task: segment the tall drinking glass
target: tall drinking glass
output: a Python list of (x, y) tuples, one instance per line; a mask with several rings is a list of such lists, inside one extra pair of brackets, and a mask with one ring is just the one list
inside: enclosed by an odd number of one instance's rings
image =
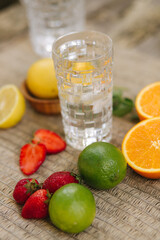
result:
[(32, 46), (36, 53), (44, 57), (46, 56), (50, 56), (52, 51), (52, 45), (54, 40), (59, 37), (69, 32), (76, 31), (80, 31), (84, 29), (85, 13), (84, 0), (21, 0), (25, 7), (27, 15), (29, 26), (30, 40), (31, 38)]
[(110, 37), (100, 32), (88, 31), (78, 32), (69, 34), (57, 39), (53, 45), (53, 56), (57, 79), (58, 79), (58, 86), (62, 117), (65, 135), (67, 143), (73, 147), (80, 150), (84, 149), (88, 145), (97, 141), (104, 141), (109, 142), (111, 138), (112, 114), (112, 41)]

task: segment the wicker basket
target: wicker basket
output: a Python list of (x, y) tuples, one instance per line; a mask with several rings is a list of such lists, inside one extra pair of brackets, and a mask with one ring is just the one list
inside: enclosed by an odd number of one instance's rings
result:
[(41, 113), (49, 115), (54, 114), (59, 114), (61, 110), (60, 107), (59, 99), (58, 98), (52, 99), (41, 99), (37, 98), (32, 95), (31, 94), (28, 90), (26, 85), (26, 81), (24, 81), (21, 86), (21, 91), (24, 96), (30, 103), (33, 108), (37, 111)]

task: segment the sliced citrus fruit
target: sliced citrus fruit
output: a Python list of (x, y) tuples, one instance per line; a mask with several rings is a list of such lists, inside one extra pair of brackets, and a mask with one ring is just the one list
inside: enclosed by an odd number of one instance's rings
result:
[[(86, 86), (91, 84), (92, 82), (92, 74), (94, 69), (94, 65), (93, 67), (90, 62), (75, 62), (74, 64), (73, 62), (72, 70), (71, 72), (67, 74), (67, 80), (71, 81), (71, 83), (76, 84), (83, 84), (83, 86)], [(75, 74), (75, 78), (74, 76)]]
[(138, 115), (140, 119), (140, 120), (149, 119), (151, 118), (160, 116), (160, 82), (156, 82), (151, 84), (150, 84), (145, 87), (141, 90), (137, 96), (135, 104)]
[(17, 124), (21, 119), (24, 114), (25, 110), (25, 101), (23, 96), (19, 90), (15, 85), (9, 84), (10, 85), (6, 85), (1, 88), (0, 89), (0, 128), (8, 128), (13, 126)]
[(84, 71), (87, 72), (85, 71), (90, 72), (92, 71), (89, 71), (94, 69), (94, 66), (89, 62), (75, 62), (74, 64), (73, 62), (72, 70), (75, 71), (82, 71), (82, 72)]
[(153, 179), (159, 179), (160, 177), (160, 117), (156, 117), (158, 118), (154, 118), (146, 120), (145, 120), (137, 124), (131, 129), (129, 131), (126, 135), (123, 141), (122, 146), (122, 151), (125, 157), (127, 162), (131, 168), (133, 168), (136, 172), (145, 177)]
[[(83, 86), (87, 86), (91, 85), (94, 80), (101, 81), (101, 83), (105, 83), (104, 74), (104, 73), (99, 74), (94, 76), (94, 72), (95, 68), (90, 62), (74, 62), (72, 67), (72, 71), (71, 72), (67, 74), (67, 81), (72, 83), (75, 84), (82, 84)], [(70, 88), (66, 86), (66, 90), (68, 88)]]

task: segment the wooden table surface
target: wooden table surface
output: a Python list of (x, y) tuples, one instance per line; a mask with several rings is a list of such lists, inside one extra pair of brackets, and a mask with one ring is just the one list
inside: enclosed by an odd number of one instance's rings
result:
[[(24, 177), (19, 168), (19, 158), (20, 148), (30, 140), (34, 131), (39, 128), (46, 128), (54, 131), (64, 137), (61, 116), (45, 116), (34, 111), (27, 102), (27, 109), (22, 121), (16, 126), (7, 130), (0, 130), (0, 240), (14, 240), (18, 239), (29, 240), (34, 240), (39, 239), (48, 240), (53, 239), (57, 240), (62, 239), (66, 240), (73, 239), (88, 240), (92, 239), (109, 240), (160, 240), (160, 184), (159, 180), (149, 180), (141, 177), (134, 172), (128, 166), (127, 175), (123, 182), (113, 189), (106, 191), (99, 191), (91, 189), (95, 197), (97, 210), (95, 219), (90, 227), (80, 234), (69, 235), (58, 230), (47, 220), (24, 220), (21, 216), (21, 207), (14, 202), (12, 194), (15, 185), (18, 180)], [(87, 28), (102, 31), (109, 34), (112, 38), (114, 42), (114, 85), (125, 87), (125, 94), (134, 99), (138, 91), (147, 84), (156, 81), (160, 81), (159, 75), (160, 67), (160, 1), (158, 0), (91, 0), (86, 0), (87, 18), (86, 24)], [(23, 8), (19, 5), (14, 5), (0, 12), (0, 86), (10, 83), (20, 86), (26, 75), (27, 70), (32, 63), (39, 58), (33, 51), (29, 41), (27, 25)], [(41, 182), (51, 174), (56, 171), (63, 170), (69, 170), (77, 171), (77, 159), (79, 152), (75, 150), (71, 147), (67, 146), (66, 150), (60, 154), (47, 156), (46, 160), (40, 168), (33, 176)], [(124, 118), (113, 118), (113, 134), (112, 143), (121, 148), (122, 141), (125, 134), (133, 125), (129, 116)]]

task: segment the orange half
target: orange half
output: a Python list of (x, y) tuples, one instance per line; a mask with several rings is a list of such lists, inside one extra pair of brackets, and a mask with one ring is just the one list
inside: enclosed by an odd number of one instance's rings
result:
[(136, 109), (140, 120), (149, 119), (151, 118), (160, 116), (160, 82), (156, 82), (149, 85), (148, 85), (141, 90), (137, 96), (135, 104)]
[(145, 120), (137, 124), (132, 128), (129, 131), (124, 138), (122, 145), (122, 151), (127, 162), (129, 166), (135, 170), (136, 172), (145, 177), (153, 179), (159, 179), (160, 177), (160, 117), (156, 117), (158, 118), (154, 118), (146, 120)]

